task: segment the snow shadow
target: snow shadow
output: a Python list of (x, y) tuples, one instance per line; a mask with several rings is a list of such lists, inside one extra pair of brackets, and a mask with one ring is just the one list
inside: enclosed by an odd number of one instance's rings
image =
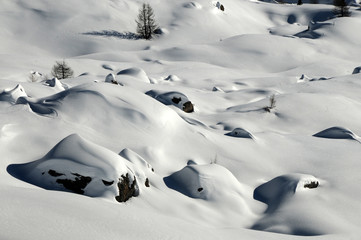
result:
[(83, 35), (87, 35), (105, 37), (113, 37), (121, 39), (136, 40), (140, 39), (139, 35), (135, 34), (137, 33), (127, 32), (120, 32), (113, 30), (105, 30), (101, 31), (95, 31), (82, 33)]
[(308, 29), (299, 33), (298, 33), (293, 36), (301, 38), (317, 39), (321, 38), (323, 35), (316, 32), (314, 31), (327, 26), (329, 26), (333, 24), (331, 23), (325, 23), (315, 22), (311, 21), (308, 26)]

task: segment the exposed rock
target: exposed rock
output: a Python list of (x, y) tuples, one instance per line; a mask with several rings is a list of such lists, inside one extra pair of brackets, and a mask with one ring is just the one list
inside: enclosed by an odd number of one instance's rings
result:
[(63, 185), (65, 188), (75, 193), (83, 194), (84, 193), (83, 189), (91, 182), (92, 178), (88, 176), (83, 176), (79, 174), (75, 173), (72, 174), (75, 176), (75, 180), (67, 179), (57, 179), (56, 182)]
[(174, 97), (172, 98), (172, 102), (174, 102), (176, 104), (178, 104), (182, 99), (179, 97), (180, 98)]
[(48, 174), (54, 177), (62, 176), (66, 174), (56, 172), (55, 170), (50, 169), (48, 172)]
[(319, 182), (317, 181), (311, 181), (310, 183), (306, 183), (304, 184), (304, 188), (309, 188), (310, 189), (317, 188), (319, 186)]
[(146, 177), (145, 185), (146, 187), (150, 187), (149, 179), (147, 178)]
[(193, 104), (189, 101), (185, 102), (183, 105), (183, 109), (181, 109), (185, 112), (189, 113), (194, 112), (194, 108)]
[(129, 175), (127, 172), (126, 176), (122, 175), (121, 178), (123, 179), (119, 179), (119, 181), (117, 185), (118, 187), (119, 192), (119, 196), (116, 196), (115, 199), (119, 202), (125, 202), (131, 198), (131, 197), (139, 195), (137, 193), (136, 183), (136, 179), (134, 176), (134, 179), (131, 184), (129, 177)]

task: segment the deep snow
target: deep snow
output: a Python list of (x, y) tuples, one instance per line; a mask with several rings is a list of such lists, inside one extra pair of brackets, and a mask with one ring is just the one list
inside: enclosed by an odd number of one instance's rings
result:
[[(248, 239), (299, 239), (306, 236), (310, 239), (357, 239), (361, 234), (359, 227), (361, 213), (360, 198), (361, 115), (360, 76), (361, 56), (359, 27), (361, 23), (360, 7), (354, 4), (350, 18), (332, 18), (333, 6), (326, 4), (282, 4), (243, 0), (222, 0), (225, 11), (219, 9), (216, 0), (176, 1), (149, 0), (163, 34), (150, 41), (134, 38), (135, 18), (142, 1), (116, 0), (97, 1), (1, 0), (0, 5), (0, 171), (0, 239), (7, 239)], [(73, 68), (76, 77), (69, 79), (53, 79), (50, 72), (54, 62), (63, 59)], [(117, 184), (126, 175), (136, 191), (126, 203), (118, 203), (119, 188)], [(184, 104), (189, 101), (194, 105), (194, 112), (183, 112)], [(274, 94), (276, 108), (266, 111)], [(81, 184), (69, 189), (69, 181)]]

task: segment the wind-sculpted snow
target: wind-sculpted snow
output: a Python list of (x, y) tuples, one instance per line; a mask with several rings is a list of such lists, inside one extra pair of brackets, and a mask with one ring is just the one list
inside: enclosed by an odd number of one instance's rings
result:
[(27, 97), (27, 95), (24, 88), (19, 84), (17, 85), (13, 89), (7, 90), (3, 90), (0, 94), (0, 101), (5, 101), (13, 104), (16, 103), (19, 98), (23, 97)]
[(57, 78), (51, 78), (53, 79), (46, 80), (45, 83), (47, 85), (54, 88), (58, 91), (63, 91), (69, 87), (59, 81)]
[(85, 106), (73, 104), (78, 102), (83, 101), (87, 104), (91, 104), (91, 98), (95, 98), (104, 103), (102, 104), (106, 104), (106, 100), (104, 96), (100, 93), (96, 91), (88, 90), (83, 87), (77, 87), (66, 90), (60, 92), (54, 95), (47, 97), (39, 99), (35, 99), (26, 97), (21, 97), (17, 99), (16, 104), (27, 104), (33, 112), (42, 115), (58, 116), (60, 111), (64, 111), (70, 114), (77, 110), (81, 111)]

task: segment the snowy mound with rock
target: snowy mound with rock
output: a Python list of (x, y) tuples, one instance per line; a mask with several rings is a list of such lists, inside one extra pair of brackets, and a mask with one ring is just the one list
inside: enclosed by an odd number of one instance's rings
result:
[[(361, 36), (358, 30), (361, 24), (361, 9), (358, 1), (350, 2), (346, 8), (332, 6), (332, 1), (272, 1), (238, 0), (216, 1), (210, 0), (182, 1), (151, 0), (144, 6), (142, 1), (118, 0), (107, 1), (85, 0), (69, 1), (31, 0), (6, 0), (1, 2), (0, 15), (0, 183), (0, 239), (105, 239), (267, 239), (288, 240), (302, 238), (322, 240), (358, 239), (361, 234), (360, 180), (361, 104), (360, 90)], [(144, 27), (143, 14), (151, 13), (152, 26)], [(143, 38), (147, 29), (152, 38), (148, 40)]]
[(93, 197), (111, 196), (120, 202), (124, 202), (133, 196), (138, 196), (140, 191), (134, 168), (130, 163), (116, 154), (108, 150), (84, 140), (79, 136), (74, 134), (67, 137), (60, 142), (47, 154), (41, 159), (30, 163), (10, 165), (8, 168), (9, 173), (22, 180), (49, 190), (57, 190), (68, 191)]

